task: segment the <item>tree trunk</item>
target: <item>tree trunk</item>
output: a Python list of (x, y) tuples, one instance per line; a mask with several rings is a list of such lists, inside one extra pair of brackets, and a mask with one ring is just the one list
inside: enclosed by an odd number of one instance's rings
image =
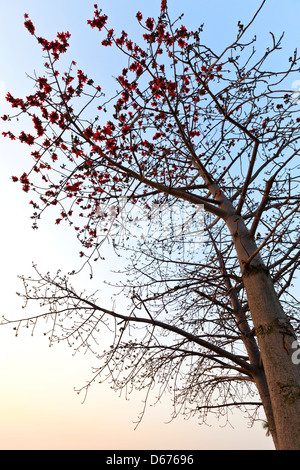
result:
[(279, 450), (300, 450), (300, 367), (292, 362), (292, 343), (295, 339), (295, 334), (279, 302), (270, 276), (263, 270), (255, 270), (251, 273), (247, 272), (243, 277), (251, 314), (261, 353), (262, 362), (267, 381), (276, 429), (277, 445)]
[[(234, 241), (242, 272), (244, 285), (261, 355), (261, 359), (269, 392), (275, 428), (272, 433), (277, 450), (300, 450), (300, 366), (293, 363), (292, 358), (293, 351), (292, 344), (295, 340), (296, 336), (290, 323), (282, 308), (275, 290), (272, 280), (259, 255), (256, 255), (248, 265), (244, 262), (255, 252), (257, 248), (242, 218), (231, 213), (226, 222)], [(261, 396), (264, 407), (266, 402), (266, 397)], [(265, 407), (267, 419), (270, 412)]]

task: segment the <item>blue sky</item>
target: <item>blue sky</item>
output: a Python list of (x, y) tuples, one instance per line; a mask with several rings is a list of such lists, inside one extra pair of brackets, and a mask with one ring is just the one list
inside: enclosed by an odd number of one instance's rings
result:
[[(11, 327), (0, 328), (1, 404), (0, 449), (73, 448), (114, 449), (273, 449), (271, 438), (266, 438), (260, 422), (251, 429), (239, 415), (233, 416), (234, 427), (221, 428), (212, 420), (213, 427), (199, 426), (196, 420), (185, 421), (179, 418), (170, 424), (165, 424), (171, 414), (168, 402), (149, 409), (140, 427), (133, 432), (133, 423), (141, 408), (141, 398), (137, 393), (129, 401), (117, 397), (107, 386), (93, 387), (84, 406), (73, 388), (80, 385), (88, 378), (93, 361), (91, 357), (73, 357), (70, 350), (61, 345), (50, 350), (42, 334), (31, 337), (26, 330), (15, 339)], [(28, 13), (36, 27), (37, 33), (50, 39), (59, 31), (69, 30), (72, 34), (70, 51), (66, 59), (66, 63), (76, 60), (77, 64), (109, 92), (114, 85), (111, 76), (116, 75), (120, 68), (120, 58), (108, 49), (100, 48), (100, 35), (86, 24), (92, 18), (95, 1), (63, 0), (15, 0), (11, 2), (0, 0), (0, 114), (9, 114), (10, 110), (3, 97), (9, 91), (16, 96), (28, 94), (32, 91), (32, 83), (26, 76), (42, 70), (43, 61), (40, 49), (23, 25), (24, 13)], [(24, 146), (7, 142), (0, 136), (1, 215), (3, 223), (0, 235), (2, 251), (2, 269), (0, 274), (1, 298), (0, 314), (9, 316), (22, 314), (20, 301), (15, 292), (22, 289), (17, 274), (31, 274), (31, 262), (36, 261), (43, 270), (69, 269), (73, 264), (78, 248), (67, 227), (59, 229), (47, 220), (38, 231), (31, 231), (30, 209), (27, 196), (10, 182), (10, 176), (26, 169), (26, 156)], [(184, 1), (168, 0), (173, 18), (182, 12), (186, 13), (182, 21), (191, 30), (204, 23), (203, 41), (216, 50), (220, 50), (235, 39), (237, 21), (247, 24), (261, 1), (217, 0), (212, 2), (189, 0)], [(257, 36), (257, 48), (271, 44), (270, 30), (277, 36), (285, 32), (283, 49), (278, 56), (278, 66), (285, 65), (294, 48), (299, 46), (299, 20), (300, 6), (298, 0), (285, 0), (284, 4), (279, 0), (268, 0), (252, 29)], [(145, 16), (155, 16), (160, 10), (160, 0), (142, 1), (104, 0), (99, 4), (108, 15), (111, 27), (137, 35), (135, 13), (140, 10)], [(109, 276), (109, 270), (117, 261), (109, 255), (106, 262), (99, 268), (97, 280), (98, 285)], [(83, 273), (81, 283), (87, 279)]]

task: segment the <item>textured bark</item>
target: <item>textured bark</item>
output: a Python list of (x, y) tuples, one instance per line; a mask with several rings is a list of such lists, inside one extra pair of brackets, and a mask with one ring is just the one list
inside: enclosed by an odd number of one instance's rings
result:
[(295, 335), (291, 326), (281, 307), (275, 292), (273, 284), (268, 274), (264, 270), (244, 273), (244, 281), (251, 313), (261, 353), (263, 367), (265, 372), (272, 405), (279, 450), (300, 450), (300, 367), (293, 363), (292, 358), (293, 351), (291, 345), (295, 339)]
[(247, 260), (257, 249), (255, 242), (250, 235), (242, 218), (232, 214), (227, 219), (227, 224), (233, 238), (241, 268), (252, 319), (261, 355), (261, 362), (265, 374), (272, 410), (272, 415), (270, 412), (265, 388), (262, 384), (258, 387), (268, 419), (273, 415), (274, 423), (269, 423), (276, 448), (280, 450), (300, 450), (300, 366), (293, 363), (292, 358), (293, 351), (292, 344), (296, 337), (292, 327), (283, 310), (275, 291), (273, 283), (258, 253), (247, 265)]

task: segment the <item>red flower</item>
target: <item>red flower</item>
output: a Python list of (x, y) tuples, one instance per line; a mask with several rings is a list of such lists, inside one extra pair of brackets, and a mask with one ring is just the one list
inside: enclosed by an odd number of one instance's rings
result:
[(162, 0), (161, 3), (161, 10), (162, 12), (166, 11), (167, 7), (167, 0)]
[(42, 136), (44, 134), (44, 130), (40, 119), (35, 115), (33, 115), (33, 120), (34, 126), (37, 132), (38, 136)]
[(105, 15), (100, 16), (98, 11), (95, 11), (95, 16), (93, 20), (88, 20), (87, 23), (93, 28), (97, 27), (100, 32), (102, 29), (105, 25), (108, 17)]
[(88, 138), (86, 139), (90, 139), (92, 138), (94, 134), (92, 129), (93, 128), (89, 127), (83, 132), (84, 137)]
[(50, 121), (52, 124), (56, 122), (59, 118), (59, 116), (57, 112), (55, 111), (54, 111), (50, 113), (49, 117)]
[(19, 98), (15, 98), (8, 92), (6, 96), (6, 100), (11, 104), (13, 108), (22, 107), (20, 108), (24, 110), (27, 108), (25, 108), (23, 100)]
[(29, 145), (33, 145), (34, 143), (34, 137), (32, 135), (28, 134), (27, 134), (23, 131), (22, 131), (19, 137), (19, 139), (22, 143), (24, 142), (28, 144)]
[(28, 178), (27, 173), (24, 172), (20, 178), (20, 180), (23, 184), (23, 188), (22, 189), (26, 192), (28, 192), (30, 188), (30, 184)]
[(148, 18), (145, 23), (147, 28), (152, 31), (154, 26), (154, 22), (152, 18)]
[[(30, 33), (30, 34), (34, 35), (35, 29), (35, 28), (31, 20), (28, 20), (24, 22), (24, 24), (27, 29)], [(25, 14), (25, 18), (28, 18), (28, 15)]]
[(52, 91), (52, 87), (48, 84), (47, 79), (48, 78), (40, 77), (39, 77), (37, 81), (38, 81), (40, 90), (44, 90), (46, 94), (47, 93), (50, 93)]
[(187, 44), (184, 40), (180, 38), (178, 41), (178, 45), (182, 48), (184, 48)]
[(82, 70), (78, 69), (77, 73), (79, 85), (82, 86), (82, 83), (86, 83), (87, 79), (88, 79), (87, 75), (84, 74)]
[(67, 41), (70, 37), (71, 36), (69, 32), (64, 33), (63, 31), (62, 33), (58, 33), (57, 36), (58, 40), (52, 41), (50, 42), (44, 38), (41, 37), (37, 38), (39, 43), (42, 45), (44, 50), (47, 51), (52, 51), (52, 54), (55, 60), (58, 60), (60, 52), (61, 53), (62, 53), (66, 52), (67, 48), (69, 45)]
[(139, 22), (140, 21), (141, 21), (143, 17), (140, 11), (136, 14), (136, 16)]
[(6, 132), (2, 132), (2, 134), (5, 138), (6, 137), (8, 136), (11, 140), (15, 140), (16, 139), (14, 135), (15, 134), (10, 133), (12, 132), (10, 131)]
[(31, 152), (31, 154), (34, 158), (38, 160), (39, 158), (40, 160), (41, 156), (38, 151), (33, 151), (35, 152)]
[(112, 44), (112, 38), (114, 30), (112, 29), (108, 31), (108, 34), (106, 39), (102, 41), (102, 45), (105, 46), (111, 46)]
[(44, 146), (42, 147), (46, 147), (46, 148), (50, 146), (51, 144), (49, 140), (50, 139), (45, 139), (45, 140), (42, 145)]

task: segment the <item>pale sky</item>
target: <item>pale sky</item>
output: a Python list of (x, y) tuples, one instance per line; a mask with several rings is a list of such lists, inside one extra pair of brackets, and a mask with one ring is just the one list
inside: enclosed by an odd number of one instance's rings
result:
[[(46, 337), (37, 333), (32, 337), (26, 329), (16, 338), (11, 327), (0, 327), (0, 449), (201, 449), (273, 449), (271, 438), (266, 438), (260, 422), (250, 429), (247, 421), (237, 413), (233, 415), (231, 426), (222, 427), (212, 419), (208, 422), (213, 426), (199, 426), (197, 419), (185, 420), (178, 418), (170, 424), (166, 424), (170, 417), (170, 408), (168, 400), (154, 408), (149, 407), (141, 424), (135, 431), (133, 423), (142, 408), (142, 396), (136, 393), (128, 401), (118, 396), (105, 385), (93, 386), (84, 404), (72, 388), (81, 386), (90, 376), (90, 370), (96, 361), (90, 356), (72, 356), (72, 351), (62, 344), (49, 349)], [(28, 13), (40, 35), (51, 38), (59, 31), (70, 31), (72, 35), (70, 52), (67, 57), (67, 64), (76, 59), (77, 65), (108, 90), (112, 85), (111, 76), (118, 72), (120, 65), (115, 57), (99, 46), (100, 35), (87, 26), (86, 19), (92, 19), (94, 0), (47, 0), (0, 0), (0, 116), (11, 112), (3, 97), (8, 92), (21, 97), (32, 92), (32, 83), (26, 76), (42, 69), (43, 61), (41, 51), (23, 25), (24, 13)], [(32, 274), (31, 263), (36, 262), (42, 270), (55, 272), (58, 268), (67, 271), (72, 267), (78, 250), (73, 232), (66, 227), (58, 227), (45, 218), (38, 231), (31, 230), (29, 198), (10, 181), (10, 176), (26, 170), (30, 164), (24, 146), (10, 143), (0, 136), (0, 164), (2, 229), (0, 233), (2, 252), (2, 269), (0, 273), (1, 299), (0, 314), (10, 317), (24, 315), (19, 298), (14, 294), (23, 288), (16, 275)], [(168, 0), (174, 17), (183, 11), (185, 16), (182, 22), (192, 29), (204, 23), (204, 41), (214, 49), (222, 47), (235, 38), (238, 19), (245, 24), (260, 3), (256, 0), (245, 2), (237, 0), (217, 0), (210, 2), (195, 0)], [(298, 0), (285, 0), (283, 9), (281, 0), (268, 0), (253, 29), (253, 34), (257, 34), (257, 45), (263, 47), (271, 41), (269, 31), (278, 35), (285, 31), (286, 35), (280, 60), (286, 61), (299, 44), (299, 20), (300, 6)], [(160, 0), (142, 1), (103, 0), (100, 5), (110, 18), (111, 27), (134, 33), (136, 25), (135, 13), (139, 10), (146, 16), (155, 16), (160, 7)], [(111, 255), (98, 269), (97, 278), (91, 290), (102, 285), (116, 261)], [(88, 283), (88, 274), (83, 273), (80, 281)]]

